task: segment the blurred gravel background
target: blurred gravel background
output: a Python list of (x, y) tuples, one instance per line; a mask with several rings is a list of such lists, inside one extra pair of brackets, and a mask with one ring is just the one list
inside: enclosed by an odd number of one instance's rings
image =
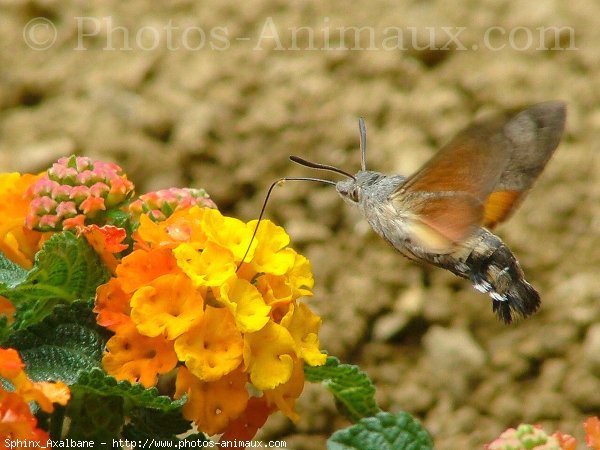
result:
[[(569, 105), (567, 132), (555, 156), (519, 212), (498, 232), (519, 257), (528, 278), (543, 295), (542, 311), (526, 321), (505, 327), (494, 318), (489, 299), (449, 273), (415, 266), (393, 251), (327, 186), (289, 183), (276, 191), (267, 215), (287, 228), (295, 246), (312, 260), (317, 285), (311, 304), (323, 317), (322, 346), (343, 360), (359, 364), (375, 381), (381, 406), (390, 411), (408, 410), (426, 423), (440, 450), (479, 449), (507, 427), (525, 420), (580, 436), (583, 418), (600, 412), (600, 33), (600, 3), (590, 0), (532, 2), (527, 0), (331, 1), (233, 0), (152, 2), (148, 1), (0, 0), (0, 170), (40, 171), (61, 155), (75, 153), (120, 162), (141, 192), (173, 186), (205, 187), (224, 212), (248, 220), (256, 218), (267, 187), (276, 177), (309, 173), (286, 160), (290, 153), (355, 171), (359, 168), (357, 117), (364, 116), (367, 124), (371, 169), (408, 175), (479, 113), (551, 99), (564, 99)], [(285, 439), (290, 450), (322, 449), (330, 432), (348, 424), (338, 417), (327, 393), (308, 385), (299, 405), (302, 419), (296, 426), (283, 418), (271, 418), (263, 438)], [(364, 50), (342, 50), (335, 28), (371, 26), (376, 36), (372, 51), (367, 30), (356, 43), (348, 34), (346, 45)], [(385, 27), (403, 29), (406, 50), (384, 50)], [(331, 46), (332, 50), (306, 50), (312, 44), (306, 31), (292, 47), (291, 27), (312, 27), (315, 47)], [(556, 42), (550, 32), (540, 39), (537, 27), (563, 27)], [(433, 50), (447, 44), (449, 35), (442, 26), (461, 37), (445, 51)]]

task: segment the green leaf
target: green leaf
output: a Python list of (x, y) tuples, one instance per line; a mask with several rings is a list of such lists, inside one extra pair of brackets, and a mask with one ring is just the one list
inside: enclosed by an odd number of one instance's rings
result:
[(329, 356), (324, 366), (311, 366), (305, 365), (304, 370), (307, 381), (315, 383), (320, 382), (331, 391), (335, 398), (339, 410), (345, 417), (354, 422), (362, 418), (374, 415), (380, 411), (375, 400), (375, 388), (369, 377), (355, 365), (341, 364), (339, 360), (335, 357)]
[(26, 270), (6, 258), (4, 254), (0, 251), (0, 286), (5, 286), (9, 288), (14, 286), (22, 282), (25, 278), (27, 274)]
[(165, 412), (148, 408), (135, 408), (128, 414), (136, 433), (148, 436), (170, 438), (190, 430), (192, 426), (191, 422), (184, 419), (179, 409)]
[(118, 381), (100, 369), (96, 368), (86, 372), (82, 372), (75, 384), (71, 385), (71, 391), (77, 393), (90, 393), (100, 396), (116, 396), (124, 399), (128, 410), (135, 408), (149, 408), (164, 412), (169, 412), (178, 411), (188, 399), (185, 397), (174, 401), (167, 396), (161, 396), (156, 388), (146, 388), (140, 384), (132, 384), (126, 381)]
[(327, 442), (327, 450), (434, 450), (433, 442), (429, 434), (415, 418), (405, 412), (394, 414), (386, 412), (381, 412), (374, 416), (362, 419), (357, 424), (334, 433)]
[(4, 268), (3, 275), (7, 277), (6, 281), (0, 279), (0, 295), (7, 297), (17, 308), (16, 322), (15, 329), (22, 329), (41, 320), (50, 313), (53, 307), (59, 303), (70, 303), (77, 299), (88, 299), (94, 297), (97, 286), (107, 281), (109, 274), (97, 255), (84, 238), (77, 238), (72, 232), (64, 232), (53, 235), (36, 255), (33, 268), (27, 273), (26, 277), (20, 276), (14, 271), (14, 267), (7, 266), (5, 261), (0, 268)]
[[(118, 381), (97, 367), (87, 372), (81, 372), (76, 382), (70, 386), (72, 398), (67, 410), (71, 425), (68, 437), (75, 439), (91, 439), (98, 442), (111, 442), (121, 436), (121, 430), (125, 416), (131, 418), (131, 423), (123, 430), (124, 436), (133, 439), (137, 436), (171, 439), (172, 433), (186, 432), (190, 427), (189, 422), (180, 419), (182, 406), (186, 401), (185, 397), (175, 401), (166, 396), (161, 396), (156, 388), (146, 388), (140, 384), (132, 384), (126, 381)], [(164, 429), (160, 430), (159, 423), (162, 418)]]
[(91, 309), (91, 303), (86, 301), (77, 301), (69, 305), (59, 305), (55, 307), (51, 315), (46, 317), (42, 322), (26, 329), (13, 332), (3, 345), (17, 349), (26, 365), (26, 371), (31, 378), (37, 381), (60, 380), (70, 384), (76, 381), (81, 371), (87, 371), (100, 366), (102, 353), (107, 336), (106, 330), (98, 326), (95, 321), (95, 317)]
[(92, 440), (99, 448), (112, 449), (112, 440), (118, 438), (120, 433), (125, 416), (123, 409), (123, 399), (117, 396), (99, 396), (86, 392), (72, 392), (72, 398), (67, 407), (66, 414), (70, 419), (69, 431), (66, 437), (77, 441), (86, 440)]

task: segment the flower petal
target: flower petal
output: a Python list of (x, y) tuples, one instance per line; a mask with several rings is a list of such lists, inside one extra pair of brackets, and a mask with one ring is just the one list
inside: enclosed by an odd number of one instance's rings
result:
[(125, 293), (131, 293), (140, 287), (148, 284), (162, 275), (179, 272), (175, 259), (169, 249), (152, 249), (148, 251), (140, 249), (133, 252), (124, 258), (116, 269), (116, 274), (120, 281), (121, 287)]
[(238, 327), (243, 333), (250, 333), (260, 330), (269, 320), (270, 307), (266, 305), (262, 296), (258, 290), (248, 281), (236, 278), (232, 278), (228, 283), (223, 285), (220, 290), (220, 300), (230, 309), (234, 316)]
[(269, 322), (259, 331), (245, 335), (244, 352), (244, 362), (250, 374), (250, 380), (255, 387), (260, 390), (272, 389), (288, 381), (292, 374), (295, 342), (287, 329), (276, 323)]
[[(253, 228), (248, 227), (240, 220), (230, 217), (223, 216), (217, 209), (206, 209), (203, 218), (203, 227), (209, 241), (229, 250), (233, 253), (235, 261), (241, 261), (249, 247), (253, 232)], [(253, 240), (247, 255), (244, 261), (249, 261), (252, 257), (257, 244), (255, 239)]]
[(177, 376), (175, 397), (179, 398), (186, 393), (189, 399), (183, 407), (183, 414), (186, 419), (194, 421), (201, 432), (212, 435), (223, 432), (231, 420), (235, 419), (245, 410), (249, 396), (246, 389), (247, 377), (241, 370), (237, 370), (213, 382), (204, 382), (195, 377), (191, 372), (184, 367), (180, 367)]
[(301, 417), (294, 411), (295, 402), (302, 392), (304, 385), (304, 374), (302, 362), (295, 358), (292, 374), (289, 380), (271, 390), (265, 390), (264, 395), (269, 405), (274, 405), (289, 418), (296, 423)]
[(326, 360), (326, 355), (320, 352), (318, 334), (322, 322), (320, 317), (312, 312), (307, 305), (300, 303), (296, 307), (292, 304), (289, 312), (281, 321), (281, 325), (288, 329), (295, 342), (296, 348), (296, 353), (310, 365), (313, 366), (323, 365)]
[(234, 319), (227, 308), (215, 308), (207, 306), (201, 321), (193, 328), (178, 338), (175, 342), (175, 350), (180, 360), (185, 362), (189, 370), (202, 381), (213, 381), (234, 370), (242, 362), (243, 346), (243, 339), (235, 324)]
[(204, 299), (200, 291), (194, 287), (190, 279), (183, 274), (168, 274), (159, 277), (147, 285), (136, 290), (131, 299), (131, 317), (141, 334), (152, 337), (165, 333), (168, 339), (175, 339), (195, 325), (203, 315)]
[[(255, 268), (257, 272), (270, 273), (276, 275), (282, 275), (288, 271), (293, 265), (295, 256), (295, 250), (284, 248), (290, 243), (290, 238), (281, 226), (277, 226), (268, 220), (262, 220), (259, 226), (256, 235), (257, 245), (251, 263)], [(257, 221), (253, 220), (248, 223), (248, 228), (253, 229), (256, 227)]]
[(173, 251), (175, 257), (178, 265), (185, 274), (193, 280), (196, 286), (220, 286), (229, 278), (235, 274), (236, 268), (234, 261), (233, 254), (227, 249), (213, 243), (208, 243), (204, 249), (200, 253), (195, 247), (190, 244), (182, 244), (176, 247)]
[(108, 373), (119, 380), (126, 380), (132, 382), (140, 382), (146, 387), (155, 386), (157, 379), (157, 375), (167, 373), (175, 367), (178, 361), (171, 341), (167, 341), (163, 336), (149, 337), (139, 334), (134, 324), (130, 323), (119, 328), (116, 334), (109, 339), (106, 346), (107, 351), (103, 357), (103, 366)]
[(124, 292), (121, 288), (121, 281), (117, 278), (111, 278), (108, 282), (98, 287), (96, 291), (96, 295), (94, 311), (97, 315), (96, 319), (98, 324), (112, 331), (116, 331), (119, 326), (123, 324), (131, 322), (130, 315), (130, 301), (131, 295)]

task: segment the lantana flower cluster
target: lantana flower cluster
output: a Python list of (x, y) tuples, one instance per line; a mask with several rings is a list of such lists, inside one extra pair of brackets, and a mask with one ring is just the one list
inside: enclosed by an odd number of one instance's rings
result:
[(133, 194), (134, 186), (117, 164), (108, 162), (95, 161), (87, 157), (70, 156), (61, 158), (42, 176), (35, 183), (32, 187), (32, 198), (26, 220), (29, 229), (44, 231), (55, 231), (87, 225), (100, 216), (103, 212), (119, 206), (128, 200)]
[[(35, 254), (52, 234), (64, 230), (72, 230), (85, 237), (114, 276), (97, 290), (95, 308), (98, 323), (115, 333), (108, 341), (102, 363), (106, 371), (118, 379), (155, 387), (162, 378), (175, 377), (174, 397), (188, 399), (182, 410), (186, 418), (195, 422), (199, 430), (211, 435), (225, 433), (224, 438), (250, 439), (273, 412), (281, 411), (293, 420), (299, 419), (293, 407), (304, 386), (303, 364), (322, 365), (326, 358), (319, 348), (318, 333), (321, 321), (300, 298), (312, 295), (313, 279), (309, 260), (288, 247), (290, 239), (283, 229), (268, 221), (245, 223), (234, 218), (223, 216), (203, 190), (174, 188), (143, 195), (134, 200), (133, 185), (118, 165), (72, 156), (57, 161), (47, 173), (39, 175), (4, 174), (0, 176), (0, 191), (5, 201), (0, 203), (0, 249), (9, 259), (25, 268), (32, 267)], [(35, 417), (10, 393), (2, 392), (1, 413), (8, 411), (6, 405), (18, 405), (35, 434)], [(15, 307), (0, 296), (0, 313), (11, 319)], [(129, 228), (122, 228), (111, 220), (111, 211), (129, 218)], [(45, 412), (52, 406), (40, 396), (28, 397), (21, 392), (22, 399), (38, 401)], [(4, 372), (0, 374), (18, 386), (25, 373), (15, 379)], [(7, 423), (7, 417), (0, 415), (0, 424)]]
[(266, 220), (261, 222), (252, 240), (257, 221), (244, 222), (222, 215), (217, 209), (195, 206), (175, 212), (164, 221), (155, 222), (146, 215), (140, 216), (140, 226), (134, 234), (134, 251), (122, 259), (110, 281), (98, 288), (96, 306), (98, 322), (116, 333), (108, 342), (103, 364), (108, 373), (118, 378), (154, 387), (161, 375), (176, 373), (176, 398), (187, 394), (188, 400), (183, 409), (185, 417), (195, 422), (199, 429), (211, 435), (222, 433), (229, 437), (251, 438), (272, 412), (279, 410), (295, 421), (298, 417), (293, 407), (304, 386), (303, 364), (322, 365), (326, 356), (319, 351), (318, 333), (321, 321), (299, 298), (312, 295), (313, 279), (308, 260), (288, 247), (290, 239), (283, 229)]
[(139, 198), (129, 204), (128, 210), (138, 221), (141, 214), (146, 214), (154, 221), (163, 221), (175, 211), (189, 208), (195, 205), (198, 205), (213, 208), (217, 207), (204, 189), (190, 188), (169, 188), (140, 195)]
[[(24, 363), (15, 349), (0, 349), (0, 377), (12, 384), (14, 390), (8, 391), (0, 382), (0, 436), (11, 441), (26, 441), (39, 448), (46, 448), (49, 440), (48, 434), (37, 426), (37, 420), (30, 410), (28, 402), (35, 401), (44, 412), (51, 413), (54, 409), (53, 402), (65, 406), (70, 397), (69, 389), (63, 382), (32, 382), (24, 371)], [(3, 448), (4, 441), (0, 443), (0, 448)]]
[[(577, 441), (573, 436), (558, 431), (549, 436), (539, 425), (522, 424), (515, 428), (510, 428), (505, 431), (494, 441), (484, 446), (484, 450), (521, 450), (525, 449), (538, 450), (575, 450), (579, 448)], [(597, 417), (590, 417), (584, 422), (585, 438), (585, 442), (588, 448), (592, 450), (600, 450), (600, 419)]]

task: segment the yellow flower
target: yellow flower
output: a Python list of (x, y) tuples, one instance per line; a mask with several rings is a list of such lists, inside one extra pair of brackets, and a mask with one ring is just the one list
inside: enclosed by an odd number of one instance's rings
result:
[(29, 188), (35, 183), (40, 176), (28, 174), (10, 173), (0, 174), (0, 251), (9, 259), (15, 263), (27, 269), (32, 267), (34, 256), (40, 247), (42, 238), (45, 234), (26, 228), (25, 221), (32, 196), (29, 192)]
[(232, 314), (225, 308), (215, 308), (207, 306), (201, 321), (192, 329), (178, 338), (175, 342), (175, 350), (180, 360), (185, 362), (189, 370), (202, 381), (214, 381), (238, 367), (242, 361), (243, 345), (243, 339), (236, 326)]
[(163, 374), (168, 372), (176, 366), (178, 360), (174, 350), (172, 341), (166, 340), (163, 336), (149, 337), (140, 335), (132, 322), (119, 327), (116, 334), (109, 339), (106, 346), (106, 352), (103, 357), (103, 366), (109, 374), (120, 380), (127, 380), (133, 383), (140, 382), (146, 387), (150, 387), (156, 384), (158, 374)]
[(241, 332), (246, 333), (254, 332), (260, 330), (269, 320), (270, 307), (266, 305), (264, 300), (259, 291), (250, 282), (241, 279), (233, 278), (227, 283), (222, 285), (220, 289), (220, 299), (231, 311), (235, 318), (237, 326)]
[(223, 432), (231, 421), (241, 415), (245, 409), (248, 402), (249, 396), (245, 386), (247, 382), (247, 375), (240, 370), (236, 370), (213, 382), (203, 382), (194, 376), (184, 367), (180, 367), (177, 376), (175, 397), (179, 398), (187, 393), (188, 400), (183, 407), (183, 414), (186, 419), (192, 420), (197, 424), (198, 428), (209, 435), (212, 435)]
[(296, 353), (310, 365), (313, 366), (323, 365), (326, 360), (326, 355), (320, 352), (318, 334), (321, 324), (321, 318), (312, 312), (307, 305), (300, 303), (296, 307), (292, 304), (288, 313), (281, 321), (281, 325), (288, 329), (295, 342)]
[(286, 382), (290, 379), (293, 369), (293, 360), (295, 356), (295, 342), (287, 329), (280, 325), (269, 321), (261, 330), (254, 333), (246, 334), (244, 338), (244, 363), (250, 374), (250, 380), (255, 387), (260, 390), (268, 390)]
[[(286, 248), (290, 241), (289, 237), (282, 227), (277, 226), (268, 220), (261, 221), (256, 234), (257, 245), (251, 263), (259, 273), (269, 273), (275, 275), (282, 275), (288, 271), (294, 263), (295, 256), (296, 252), (290, 248)], [(248, 223), (248, 228), (253, 230), (256, 226), (257, 221), (253, 220)]]
[(288, 276), (293, 293), (294, 299), (295, 299), (301, 296), (312, 296), (312, 289), (314, 285), (314, 280), (310, 263), (307, 258), (299, 254), (295, 253), (294, 263), (286, 275)]
[(279, 323), (282, 317), (288, 312), (290, 303), (293, 299), (292, 294), (292, 289), (287, 276), (277, 276), (269, 274), (263, 274), (256, 279), (256, 286), (266, 302), (271, 308), (271, 316), (275, 322)]
[[(254, 228), (248, 226), (243, 222), (234, 218), (223, 216), (217, 209), (206, 209), (203, 218), (203, 228), (209, 241), (229, 250), (233, 253), (235, 261), (240, 261), (246, 252), (250, 243)], [(254, 253), (257, 243), (255, 238), (252, 244), (245, 260), (247, 261), (251, 259)]]
[(131, 317), (136, 325), (139, 332), (144, 335), (154, 337), (164, 333), (168, 339), (173, 340), (191, 328), (201, 317), (203, 313), (204, 300), (199, 290), (194, 287), (190, 279), (182, 274), (167, 274), (159, 277), (147, 285), (136, 290), (131, 299)]
[(301, 361), (294, 359), (294, 362), (292, 374), (289, 380), (271, 390), (264, 391), (264, 395), (268, 405), (274, 405), (289, 418), (294, 421), (298, 421), (300, 417), (294, 410), (295, 402), (302, 392), (304, 385), (304, 374), (303, 365)]
[(229, 278), (235, 274), (236, 268), (233, 257), (233, 253), (227, 249), (213, 243), (208, 243), (205, 249), (200, 253), (192, 244), (181, 244), (174, 249), (173, 253), (181, 270), (193, 281), (196, 286), (220, 286)]

